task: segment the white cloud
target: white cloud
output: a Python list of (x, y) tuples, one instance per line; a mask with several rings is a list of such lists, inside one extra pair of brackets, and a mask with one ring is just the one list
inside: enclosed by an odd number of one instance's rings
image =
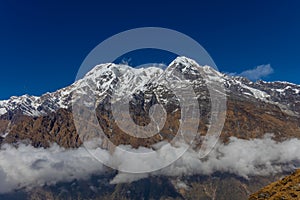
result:
[[(159, 68), (165, 70), (168, 66), (167, 64), (163, 63), (146, 63), (133, 67), (136, 68), (147, 68), (152, 67)], [(121, 64), (131, 66), (132, 58), (123, 58), (121, 62), (118, 64)]]
[[(171, 176), (192, 175), (197, 174), (208, 175), (218, 171), (232, 173), (245, 178), (254, 175), (267, 175), (284, 171), (286, 166), (289, 169), (300, 166), (294, 166), (295, 162), (300, 162), (300, 140), (296, 139), (291, 139), (281, 142), (277, 142), (272, 139), (270, 135), (260, 139), (245, 140), (232, 137), (228, 144), (220, 144), (204, 159), (200, 159), (200, 152), (190, 149), (178, 160), (168, 167), (158, 171), (142, 174), (128, 174), (119, 172), (111, 181), (112, 184), (135, 181), (150, 176)], [(39, 148), (35, 148), (31, 146), (21, 145), (17, 148), (10, 145), (4, 145), (0, 151), (0, 193), (8, 192), (15, 189), (24, 188), (29, 188), (46, 184), (54, 184), (60, 181), (70, 181), (74, 179), (87, 179), (93, 174), (100, 174), (106, 172), (106, 168), (89, 154), (83, 147), (67, 150), (54, 144), (50, 149)], [(156, 160), (151, 160), (146, 157), (140, 161), (133, 158), (128, 159), (116, 151), (112, 154), (103, 149), (97, 149), (93, 151), (103, 154), (114, 164), (116, 168), (126, 166), (138, 167), (142, 165), (155, 167), (160, 162), (165, 162), (166, 157), (178, 156), (174, 154), (166, 155), (166, 150), (161, 154), (157, 153)], [(145, 148), (133, 150), (138, 151), (145, 152)], [(174, 147), (170, 146), (167, 148), (181, 148), (181, 146)]]
[(118, 64), (130, 65), (130, 64), (132, 60), (131, 58), (123, 58), (121, 62)]
[(22, 144), (17, 148), (7, 144), (3, 146), (0, 151), (0, 176), (1, 180), (0, 185), (0, 193), (3, 193), (11, 191), (15, 189), (24, 188), (30, 188), (36, 186), (41, 186), (45, 184), (54, 184), (60, 181), (70, 181), (76, 178), (81, 179), (89, 178), (89, 175), (104, 172), (104, 167), (88, 153), (85, 149), (81, 147), (77, 149), (66, 150), (54, 144), (50, 149), (38, 148)]
[(148, 64), (143, 64), (136, 67), (134, 68), (145, 68), (154, 67), (159, 68), (165, 70), (168, 66), (164, 63), (146, 63)]
[[(209, 175), (215, 172), (227, 172), (232, 173), (247, 179), (249, 176), (260, 175), (266, 175), (275, 174), (287, 170), (295, 169), (294, 162), (296, 161), (300, 161), (300, 140), (296, 139), (290, 139), (279, 143), (273, 140), (270, 135), (266, 135), (263, 139), (259, 139), (245, 140), (232, 137), (228, 144), (219, 144), (214, 151), (212, 151), (206, 159), (199, 159), (199, 152), (190, 149), (178, 160), (167, 168), (148, 174), (144, 174), (140, 175), (140, 178), (146, 177), (150, 175), (158, 175), (175, 176), (199, 174), (204, 175)], [(136, 175), (119, 173), (112, 181), (112, 183), (120, 183), (137, 180), (138, 176)], [(144, 164), (147, 164), (146, 159)]]
[(249, 70), (244, 71), (241, 73), (236, 75), (241, 76), (242, 76), (247, 78), (251, 80), (257, 80), (267, 76), (273, 73), (274, 71), (274, 70), (269, 63), (265, 65), (261, 65)]

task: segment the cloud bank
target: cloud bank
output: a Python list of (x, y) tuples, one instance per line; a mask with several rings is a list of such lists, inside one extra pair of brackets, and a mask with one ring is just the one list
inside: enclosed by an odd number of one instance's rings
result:
[[(112, 184), (130, 182), (150, 176), (176, 176), (200, 174), (203, 175), (209, 175), (215, 172), (229, 172), (245, 178), (254, 175), (267, 175), (281, 172), (285, 170), (297, 167), (296, 164), (300, 162), (300, 140), (296, 139), (290, 139), (279, 143), (273, 140), (270, 135), (261, 139), (245, 140), (232, 137), (228, 144), (220, 144), (204, 159), (199, 158), (200, 152), (190, 149), (176, 162), (164, 169), (146, 174), (128, 174), (119, 172), (111, 181)], [(90, 155), (84, 148), (72, 149), (67, 150), (56, 145), (48, 149), (40, 148), (36, 148), (26, 145), (21, 145), (17, 148), (9, 145), (4, 145), (0, 151), (0, 193), (5, 193), (16, 189), (27, 188), (49, 184), (54, 184), (61, 181), (70, 181), (76, 179), (88, 179), (91, 175), (105, 173), (107, 169)], [(110, 154), (106, 150), (100, 149), (96, 149), (97, 153), (104, 153), (116, 166), (128, 165), (134, 167), (142, 165), (156, 165), (157, 162), (164, 162), (165, 156), (177, 156), (175, 155), (163, 155), (157, 154), (156, 160), (137, 160), (124, 158), (117, 152)], [(181, 148), (180, 146), (174, 147), (170, 148)]]
[(236, 75), (241, 76), (242, 76), (254, 81), (257, 80), (258, 80), (271, 74), (275, 71), (274, 70), (269, 63), (265, 65), (261, 65), (249, 70), (247, 70), (239, 74)]
[(60, 181), (70, 181), (76, 179), (86, 179), (92, 174), (96, 174), (105, 171), (104, 167), (88, 153), (85, 149), (81, 147), (77, 149), (67, 150), (56, 145), (53, 145), (50, 149), (39, 148), (35, 148), (29, 145), (21, 144), (18, 148), (5, 144), (0, 151), (0, 193), (4, 193), (9, 192), (15, 189), (25, 188), (29, 188), (37, 186), (42, 186), (46, 184), (54, 184)]
[[(267, 135), (261, 139), (245, 140), (231, 137), (228, 144), (220, 144), (204, 159), (199, 159), (199, 153), (191, 149), (184, 154), (181, 158), (167, 168), (148, 174), (131, 174), (119, 173), (110, 183), (121, 183), (133, 181), (152, 175), (178, 176), (199, 174), (204, 175), (209, 175), (215, 172), (228, 172), (242, 177), (248, 179), (249, 176), (260, 175), (266, 176), (267, 175), (279, 173), (287, 170), (291, 170), (297, 168), (297, 164), (300, 160), (300, 140), (296, 139), (290, 139), (279, 143), (273, 140), (271, 135)], [(145, 161), (145, 165), (150, 164)]]

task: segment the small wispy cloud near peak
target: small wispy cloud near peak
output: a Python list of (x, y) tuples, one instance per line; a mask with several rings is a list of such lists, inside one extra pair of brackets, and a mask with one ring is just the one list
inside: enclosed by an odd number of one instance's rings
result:
[(252, 69), (247, 70), (242, 72), (239, 74), (234, 74), (236, 75), (245, 77), (253, 81), (255, 81), (267, 76), (273, 73), (274, 71), (274, 70), (269, 63), (265, 65), (260, 65)]
[(129, 65), (130, 66), (132, 59), (133, 58), (123, 58), (121, 62), (119, 64)]

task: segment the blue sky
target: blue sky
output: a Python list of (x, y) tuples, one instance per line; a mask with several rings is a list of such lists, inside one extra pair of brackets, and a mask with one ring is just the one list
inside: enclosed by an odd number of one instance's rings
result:
[[(64, 1), (9, 1), (0, 3), (0, 63), (1, 67), (0, 90), (0, 99), (6, 99), (13, 95), (21, 95), (27, 93), (33, 95), (39, 95), (48, 91), (52, 91), (68, 85), (74, 81), (78, 69), (85, 56), (98, 44), (109, 37), (122, 31), (139, 27), (153, 26), (174, 29), (190, 36), (202, 45), (209, 53), (221, 71), (231, 73), (242, 74), (246, 71), (264, 65), (263, 70), (268, 70), (269, 63), (274, 73), (262, 78), (266, 80), (284, 80), (300, 84), (299, 74), (300, 70), (300, 14), (298, 1), (203, 1), (84, 1), (80, 2)], [(164, 62), (163, 58), (159, 57), (152, 62)], [(131, 62), (135, 62), (134, 57)]]

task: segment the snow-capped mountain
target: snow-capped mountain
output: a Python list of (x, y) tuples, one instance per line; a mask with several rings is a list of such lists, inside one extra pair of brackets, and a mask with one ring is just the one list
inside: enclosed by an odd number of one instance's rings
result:
[[(120, 95), (131, 93), (141, 88), (152, 79), (162, 73), (161, 69), (152, 67), (148, 68), (137, 69), (124, 65), (118, 65), (111, 63), (106, 64), (102, 64), (95, 67), (82, 78), (71, 85), (65, 88), (56, 91), (52, 93), (47, 93), (39, 97), (35, 96), (25, 95), (19, 97), (13, 96), (8, 100), (0, 101), (0, 116), (3, 115), (11, 116), (15, 114), (22, 114), (30, 116), (39, 116), (46, 115), (52, 112), (54, 112), (61, 108), (67, 109), (71, 107), (72, 103), (72, 93), (79, 88), (89, 87), (94, 89), (93, 94), (100, 98), (110, 90), (114, 89), (114, 92)], [(121, 82), (123, 84), (117, 84), (121, 87), (115, 88), (116, 84)]]
[[(0, 101), (0, 116), (10, 119), (14, 114), (23, 114), (29, 116), (42, 116), (56, 111), (61, 108), (67, 109), (71, 107), (72, 103), (72, 94), (79, 88), (83, 88), (88, 87), (93, 89), (93, 93), (100, 102), (107, 94), (112, 93), (120, 96), (132, 94), (138, 91), (144, 91), (155, 88), (161, 93), (165, 93), (167, 89), (161, 81), (162, 77), (167, 76), (175, 71), (182, 74), (200, 91), (201, 88), (206, 87), (207, 81), (218, 81), (224, 84), (225, 89), (228, 96), (236, 96), (242, 98), (258, 100), (277, 105), (284, 110), (297, 115), (300, 113), (300, 86), (286, 82), (270, 82), (260, 81), (254, 82), (242, 77), (233, 77), (219, 72), (208, 66), (199, 67), (195, 61), (185, 57), (178, 57), (173, 61), (165, 71), (161, 69), (153, 67), (136, 69), (129, 66), (110, 63), (97, 65), (81, 79), (69, 86), (52, 93), (47, 93), (39, 97), (35, 96), (25, 95), (18, 97), (14, 96), (7, 100)], [(198, 70), (202, 70), (207, 76), (202, 78)], [(163, 102), (163, 96), (158, 97)], [(152, 86), (156, 84), (156, 87)]]

